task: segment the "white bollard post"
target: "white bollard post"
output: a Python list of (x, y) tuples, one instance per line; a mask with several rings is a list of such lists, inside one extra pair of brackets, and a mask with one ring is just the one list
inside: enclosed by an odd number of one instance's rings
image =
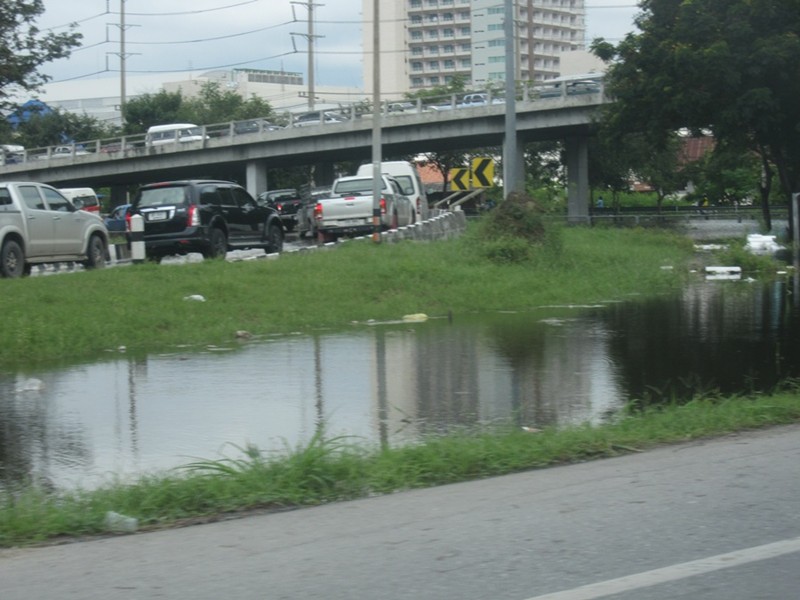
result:
[(142, 263), (145, 259), (144, 226), (144, 219), (140, 214), (131, 215), (130, 224), (131, 256), (133, 263)]

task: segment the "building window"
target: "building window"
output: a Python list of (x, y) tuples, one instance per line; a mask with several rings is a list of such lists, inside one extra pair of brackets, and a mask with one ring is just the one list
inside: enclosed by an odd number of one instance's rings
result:
[(411, 20), (411, 24), (414, 25), (418, 25), (422, 23), (422, 17), (419, 15), (412, 15)]
[(454, 54), (455, 52), (455, 47), (452, 45), (444, 45), (443, 48), (443, 53), (448, 54)]
[(444, 69), (447, 70), (451, 70), (455, 69), (455, 62), (452, 60), (445, 60), (443, 64), (444, 64)]
[(411, 39), (414, 40), (421, 40), (422, 38), (422, 32), (420, 31), (412, 31), (411, 34)]
[(469, 36), (471, 32), (471, 31), (470, 27), (462, 27), (460, 31), (461, 35), (465, 36)]
[(440, 78), (437, 76), (433, 76), (429, 78), (429, 85), (435, 86), (440, 84)]
[(416, 61), (415, 61), (411, 63), (411, 67), (412, 71), (416, 72), (421, 71), (423, 70), (423, 66), (422, 62)]
[(443, 37), (446, 38), (452, 38), (456, 35), (455, 34), (454, 30), (451, 28), (445, 28), (443, 31)]
[(429, 61), (428, 64), (428, 69), (431, 70), (438, 71), (439, 69), (439, 61)]

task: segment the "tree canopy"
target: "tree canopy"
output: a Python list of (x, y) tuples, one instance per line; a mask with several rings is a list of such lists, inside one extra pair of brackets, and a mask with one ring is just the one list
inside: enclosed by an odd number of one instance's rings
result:
[(0, 109), (7, 109), (14, 106), (13, 96), (20, 91), (36, 91), (51, 78), (38, 72), (38, 68), (44, 64), (57, 59), (68, 57), (72, 48), (80, 45), (81, 34), (70, 31), (66, 33), (42, 33), (35, 24), (36, 19), (44, 12), (43, 0), (0, 0)]
[(695, 131), (707, 128), (725, 146), (759, 151), (775, 166), (785, 193), (800, 191), (800, 0), (642, 0), (636, 24), (641, 33), (632, 33), (616, 46), (597, 39), (593, 44), (594, 53), (611, 63), (607, 79), (608, 90), (617, 101), (609, 108), (608, 120), (617, 132), (642, 132), (654, 146), (662, 146), (673, 132), (685, 127)]

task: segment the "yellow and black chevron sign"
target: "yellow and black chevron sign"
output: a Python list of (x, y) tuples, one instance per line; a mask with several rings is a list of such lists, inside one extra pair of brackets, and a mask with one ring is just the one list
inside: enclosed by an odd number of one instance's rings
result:
[(493, 187), (494, 185), (494, 163), (493, 159), (485, 157), (481, 157), (471, 160), (471, 168), (462, 167), (450, 169), (448, 174), (449, 186), (449, 191), (466, 191), (471, 189)]
[(493, 187), (494, 183), (494, 162), (491, 158), (483, 157), (473, 159), (471, 164), (472, 168), (472, 188), (484, 188)]
[(454, 168), (449, 171), (448, 177), (449, 181), (449, 187), (450, 191), (465, 191), (470, 189), (470, 183), (471, 177), (470, 170), (466, 168)]

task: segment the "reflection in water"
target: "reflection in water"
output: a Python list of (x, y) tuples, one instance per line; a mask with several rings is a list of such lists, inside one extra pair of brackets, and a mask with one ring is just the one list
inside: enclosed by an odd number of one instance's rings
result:
[(344, 333), (268, 339), (237, 350), (155, 356), (145, 360), (123, 358), (99, 364), (34, 374), (42, 386), (26, 386), (22, 376), (0, 377), (0, 482), (35, 480), (51, 486), (93, 486), (106, 479), (172, 468), (198, 458), (211, 459), (234, 455), (249, 443), (275, 452), (306, 443), (316, 434), (358, 436), (364, 443), (387, 446), (412, 442), (425, 435), (493, 422), (535, 427), (604, 421), (632, 399), (654, 402), (717, 388), (725, 393), (749, 389), (768, 389), (783, 378), (800, 375), (799, 308), (787, 299), (787, 285), (765, 286), (729, 282), (692, 286), (679, 297), (593, 307), (430, 320), (424, 323), (373, 324)]

